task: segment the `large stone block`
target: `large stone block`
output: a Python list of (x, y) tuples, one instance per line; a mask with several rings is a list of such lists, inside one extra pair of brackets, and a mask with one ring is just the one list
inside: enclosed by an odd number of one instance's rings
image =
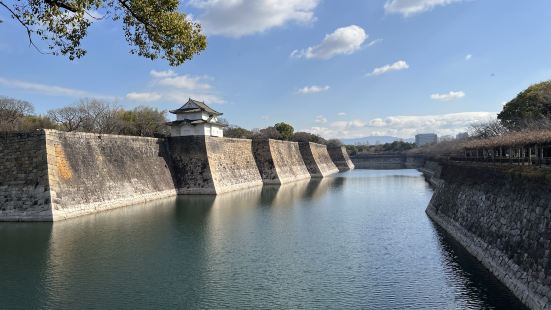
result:
[(312, 178), (320, 178), (339, 172), (339, 170), (336, 166), (331, 159), (327, 150), (327, 146), (325, 145), (309, 142), (299, 142), (299, 146), (302, 157), (310, 174)]
[(339, 170), (340, 171), (347, 171), (353, 169), (355, 167), (351, 160), (345, 147), (343, 146), (338, 146), (336, 147), (328, 147), (327, 149), (330, 156), (332, 160)]
[(260, 172), (262, 179), (265, 184), (282, 184), (301, 180), (310, 179), (310, 174), (302, 158), (299, 147), (297, 142), (284, 141), (267, 139), (265, 140), (253, 140), (253, 152), (257, 166)]

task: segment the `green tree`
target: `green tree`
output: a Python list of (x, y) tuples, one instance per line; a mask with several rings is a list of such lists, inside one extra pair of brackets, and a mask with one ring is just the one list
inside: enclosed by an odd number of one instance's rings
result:
[(327, 141), (323, 138), (318, 135), (306, 132), (297, 132), (293, 134), (292, 140), (298, 142), (310, 142), (322, 144), (327, 144)]
[(279, 132), (283, 140), (291, 140), (292, 136), (293, 138), (294, 129), (292, 126), (286, 123), (282, 122), (281, 122), (274, 125), (275, 129)]
[(515, 130), (520, 129), (530, 122), (537, 121), (543, 119), (549, 119), (551, 116), (551, 81), (546, 81), (531, 86), (517, 95), (514, 99), (510, 101), (504, 106), (502, 111), (498, 114), (498, 118), (507, 128)]
[[(177, 11), (181, 0), (28, 0), (14, 0), (10, 1), (0, 0), (0, 7), (8, 11), (13, 19), (23, 26), (28, 37), (29, 43), (41, 52), (56, 55), (66, 55), (71, 61), (85, 55), (86, 51), (81, 45), (81, 41), (87, 35), (88, 29), (93, 22), (102, 19), (109, 18), (115, 21), (121, 21), (126, 40), (131, 47), (130, 52), (151, 59), (164, 58), (173, 66), (179, 65), (188, 60), (206, 48), (206, 37), (202, 34), (200, 25), (189, 20), (184, 13)], [(48, 43), (48, 52), (43, 52), (35, 42), (36, 37)]]
[(249, 139), (253, 138), (253, 132), (249, 130), (242, 128), (238, 126), (229, 126), (224, 128), (224, 136), (230, 138), (238, 138)]
[(167, 136), (171, 133), (168, 124), (167, 126), (166, 112), (158, 110), (154, 108), (146, 107), (141, 106), (129, 111), (119, 110), (115, 117), (119, 120), (118, 125), (118, 134), (141, 136), (160, 137)]

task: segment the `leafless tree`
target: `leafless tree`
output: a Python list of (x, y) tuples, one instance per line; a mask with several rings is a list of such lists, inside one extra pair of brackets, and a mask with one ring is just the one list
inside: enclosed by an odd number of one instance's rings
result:
[(509, 131), (499, 120), (490, 121), (490, 122), (474, 124), (470, 126), (469, 133), (469, 137), (482, 138), (488, 138), (503, 135)]
[(34, 111), (32, 104), (28, 102), (11, 98), (4, 97), (0, 97), (0, 130), (5, 131), (13, 131), (19, 129), (19, 122), (24, 116), (31, 115)]
[(83, 117), (82, 128), (83, 131), (99, 133), (114, 133), (117, 129), (117, 121), (116, 116), (120, 108), (116, 104), (95, 98), (88, 98), (84, 99), (81, 99), (77, 106), (77, 107), (81, 112)]
[(76, 131), (80, 129), (85, 119), (83, 112), (79, 107), (75, 106), (70, 106), (48, 111), (48, 117), (58, 124), (61, 128), (63, 130), (71, 132), (72, 131)]

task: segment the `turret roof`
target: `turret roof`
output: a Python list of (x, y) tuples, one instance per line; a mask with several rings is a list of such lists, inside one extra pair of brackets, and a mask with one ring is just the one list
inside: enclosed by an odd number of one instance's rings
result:
[(174, 110), (171, 110), (170, 113), (177, 114), (190, 113), (200, 111), (204, 111), (210, 114), (215, 115), (222, 115), (223, 113), (218, 112), (215, 110), (211, 108), (203, 102), (199, 101), (189, 98), (187, 103), (178, 109)]

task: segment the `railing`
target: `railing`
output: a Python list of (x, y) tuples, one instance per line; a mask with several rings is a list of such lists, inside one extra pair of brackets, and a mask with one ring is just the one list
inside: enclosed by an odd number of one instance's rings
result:
[(500, 164), (525, 165), (540, 166), (551, 165), (551, 145), (534, 144), (536, 145), (527, 145), (511, 147), (510, 146), (504, 147), (482, 148), (471, 148), (465, 149), (463, 155), (454, 155), (448, 157), (452, 160), (463, 161), (484, 162), (488, 162)]

